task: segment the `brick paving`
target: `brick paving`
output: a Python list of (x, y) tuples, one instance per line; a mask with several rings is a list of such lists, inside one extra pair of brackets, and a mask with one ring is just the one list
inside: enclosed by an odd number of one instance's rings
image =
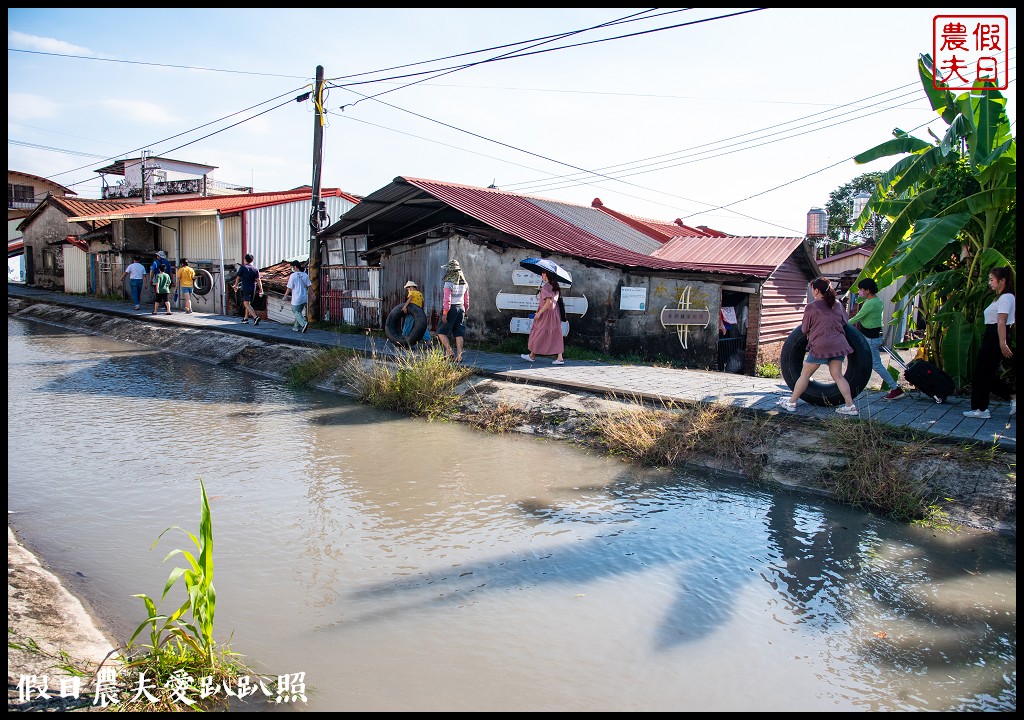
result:
[[(463, 362), (477, 373), (502, 379), (612, 395), (625, 399), (632, 397), (666, 401), (722, 403), (756, 411), (783, 413), (775, 403), (791, 391), (783, 380), (708, 371), (569, 360), (562, 366), (553, 366), (550, 359), (539, 358), (532, 364), (514, 355), (466, 349)], [(347, 348), (387, 357), (397, 350), (390, 342), (373, 336), (311, 329), (305, 334), (294, 332), (290, 325), (265, 320), (258, 326), (240, 323), (239, 318), (213, 314), (175, 312), (172, 316), (152, 315), (150, 310), (134, 311), (130, 303), (59, 293), (8, 283), (9, 296), (24, 297), (150, 322), (169, 323), (299, 345)], [(855, 399), (862, 417), (888, 425), (910, 428), (953, 440), (994, 443), (1015, 452), (1016, 440), (1016, 417), (1008, 417), (1009, 403), (997, 400), (991, 402), (991, 420), (968, 419), (961, 414), (969, 408), (969, 398), (951, 397), (942, 405), (914, 390), (904, 400), (884, 401), (881, 392), (868, 390)], [(834, 410), (799, 402), (795, 416), (822, 418), (835, 417)]]

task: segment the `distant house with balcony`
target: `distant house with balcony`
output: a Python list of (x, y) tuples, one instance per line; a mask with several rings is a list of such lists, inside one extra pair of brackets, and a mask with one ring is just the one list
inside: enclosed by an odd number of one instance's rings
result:
[[(214, 180), (215, 166), (199, 164), (144, 154), (139, 157), (119, 160), (96, 171), (102, 178), (101, 198), (105, 200), (124, 200), (142, 203), (155, 202), (163, 200), (243, 194), (253, 192), (251, 187), (234, 185)], [(108, 176), (114, 176), (114, 183), (108, 182)]]
[(8, 213), (9, 279), (13, 278), (19, 281), (25, 277), (24, 241), (23, 234), (17, 226), (48, 196), (62, 197), (77, 195), (74, 191), (47, 178), (8, 169)]

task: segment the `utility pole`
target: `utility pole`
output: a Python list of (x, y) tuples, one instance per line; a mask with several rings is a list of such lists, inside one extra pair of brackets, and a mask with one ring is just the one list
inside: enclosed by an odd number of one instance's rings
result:
[(319, 276), (321, 251), (319, 237), (321, 218), (321, 179), (324, 115), (323, 100), (324, 70), (323, 66), (317, 66), (313, 96), (314, 108), (313, 167), (310, 225), (310, 248), (308, 268), (308, 274), (311, 282), (309, 299), (307, 307), (307, 320), (312, 321), (320, 320), (320, 281)]

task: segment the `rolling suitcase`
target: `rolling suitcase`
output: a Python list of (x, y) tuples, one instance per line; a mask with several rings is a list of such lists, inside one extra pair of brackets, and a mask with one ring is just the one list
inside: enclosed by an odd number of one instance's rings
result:
[(905, 364), (900, 356), (892, 350), (886, 347), (886, 351), (899, 367), (903, 369), (903, 375), (906, 381), (925, 394), (934, 399), (936, 403), (941, 404), (955, 391), (955, 384), (952, 378), (933, 363), (920, 359), (913, 360), (909, 364)]

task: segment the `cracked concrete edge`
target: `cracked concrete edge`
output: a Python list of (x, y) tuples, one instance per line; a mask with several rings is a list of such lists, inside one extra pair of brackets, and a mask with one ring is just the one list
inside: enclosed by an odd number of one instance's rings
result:
[[(116, 656), (109, 655), (116, 647), (102, 632), (99, 625), (78, 597), (69, 592), (57, 576), (42, 565), (36, 555), (21, 543), (9, 524), (8, 529), (8, 659), (9, 705), (17, 698), (17, 686), (23, 676), (47, 676), (50, 688), (59, 688), (60, 679), (73, 676), (59, 666), (63, 664), (60, 653), (66, 653), (76, 667), (94, 674), (104, 661), (109, 666)], [(11, 646), (12, 642), (22, 647), (28, 640), (37, 642), (40, 652)], [(82, 678), (83, 687), (88, 683), (88, 678)]]

